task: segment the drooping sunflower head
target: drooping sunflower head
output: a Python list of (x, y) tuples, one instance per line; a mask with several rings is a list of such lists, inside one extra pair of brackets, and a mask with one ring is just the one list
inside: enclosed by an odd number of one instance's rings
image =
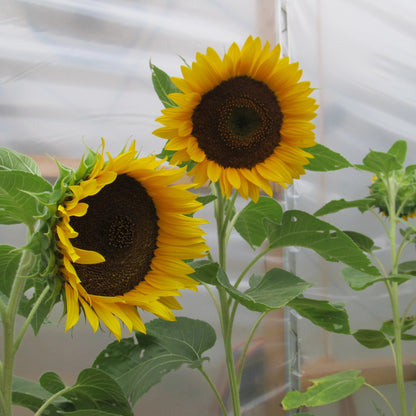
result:
[(161, 163), (153, 156), (138, 158), (134, 142), (128, 150), (105, 162), (102, 154), (97, 154), (96, 160), (87, 177), (81, 178), (74, 185), (69, 187), (70, 192), (58, 207), (59, 219), (56, 227), (57, 245), (62, 258), (61, 271), (64, 281), (67, 313), (66, 330), (78, 323), (80, 307), (95, 332), (101, 320), (119, 340), (121, 336), (120, 320), (131, 330), (144, 332), (145, 328), (137, 309), (148, 311), (163, 319), (175, 320), (172, 309), (181, 309), (174, 296), (180, 295), (179, 288), (196, 290), (197, 282), (187, 276), (194, 271), (185, 261), (203, 256), (207, 250), (200, 225), (206, 221), (188, 216), (203, 206), (196, 200), (196, 196), (188, 190), (189, 186), (173, 184), (184, 174), (183, 169), (168, 169), (160, 167)]
[(163, 110), (163, 115), (156, 120), (165, 126), (156, 130), (153, 134), (168, 140), (164, 149), (175, 152), (170, 163), (178, 164), (189, 161), (197, 162), (189, 173), (194, 176), (196, 185), (201, 186), (207, 181), (219, 182), (223, 192), (228, 198), (235, 187), (244, 198), (258, 199), (260, 188), (271, 196), (272, 192), (270, 181), (285, 186), (304, 173), (304, 167), (312, 156), (302, 149), (316, 145), (311, 119), (315, 118), (317, 106), (314, 98), (310, 97), (312, 90), (309, 82), (299, 82), (302, 72), (296, 63), (290, 63), (287, 57), (281, 58), (279, 44), (271, 50), (267, 42), (263, 48), (260, 39), (249, 37), (241, 49), (234, 43), (222, 58), (210, 47), (205, 55), (198, 53), (191, 67), (182, 66), (182, 78), (172, 78), (172, 82), (182, 91), (168, 96), (177, 105)]
[[(395, 209), (398, 216), (405, 220), (416, 217), (416, 172), (413, 170), (400, 170), (395, 172), (394, 176), (389, 179), (395, 182), (396, 194)], [(370, 187), (370, 195), (374, 205), (381, 212), (383, 216), (389, 217), (388, 194), (386, 183), (381, 177), (374, 175), (372, 179), (372, 183)]]

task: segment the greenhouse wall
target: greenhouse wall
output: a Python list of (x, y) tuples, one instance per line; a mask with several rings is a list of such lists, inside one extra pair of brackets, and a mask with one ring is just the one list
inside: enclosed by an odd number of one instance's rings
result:
[[(2, 0), (0, 34), (0, 145), (32, 156), (38, 163), (44, 175), (53, 182), (58, 172), (53, 157), (75, 168), (86, 148), (98, 149), (104, 137), (107, 151), (116, 155), (128, 140), (135, 140), (142, 154), (158, 154), (165, 142), (153, 135), (162, 106), (153, 88), (149, 63), (156, 65), (172, 76), (178, 76), (184, 61), (191, 63), (198, 51), (204, 52), (209, 45), (222, 54), (233, 41), (242, 46), (248, 35), (258, 36), (272, 45), (281, 44), (283, 53), (303, 69), (302, 79), (311, 81), (319, 107), (315, 131), (318, 142), (342, 154), (352, 163), (360, 163), (369, 150), (386, 151), (398, 138), (408, 141), (408, 163), (415, 163), (416, 141), (416, 3), (412, 0), (217, 0), (118, 0)], [(287, 309), (269, 313), (253, 340), (242, 385), (244, 415), (270, 416), (286, 415), (279, 404), (288, 389), (307, 389), (310, 380), (349, 368), (361, 370), (368, 381), (375, 384), (394, 402), (394, 370), (389, 349), (367, 350), (351, 337), (325, 332)], [(91, 365), (100, 351), (114, 339), (104, 331), (93, 333), (88, 323), (82, 321), (67, 333), (58, 306), (37, 338), (29, 332), (17, 356), (16, 375), (37, 381), (43, 372), (56, 371), (69, 386), (82, 369)], [(343, 282), (340, 265), (326, 262), (309, 249), (293, 249), (273, 251), (258, 268), (259, 272), (282, 265), (315, 285), (306, 292), (311, 297), (346, 304), (352, 328), (372, 328), (389, 318), (385, 292), (376, 284), (370, 292), (354, 292)], [(200, 416), (221, 414), (204, 379), (187, 367), (167, 375), (138, 402), (135, 409), (137, 415), (194, 416), (196, 407)], [(285, 206), (313, 213), (330, 199), (357, 199), (365, 196), (373, 177), (368, 173), (346, 169), (327, 173), (307, 172), (287, 190), (275, 187), (275, 198)], [(375, 405), (386, 411), (372, 391), (365, 388), (338, 403), (313, 409), (315, 416), (348, 416), (377, 414)], [(369, 216), (352, 209), (324, 218), (344, 230), (355, 230), (372, 236), (378, 246), (386, 245), (379, 224)], [(179, 314), (206, 320), (219, 330), (208, 294), (202, 287), (198, 293), (184, 293)], [(209, 353), (211, 359), (207, 367), (225, 400), (227, 394), (222, 351), (218, 342)], [(240, 308), (234, 338), (237, 357), (243, 340), (256, 317)], [(0, 226), (0, 244), (24, 245), (25, 229), (13, 226)], [(231, 276), (245, 256), (249, 246), (233, 234), (233, 251), (229, 253)], [(416, 367), (410, 363), (416, 360), (416, 351), (405, 344), (405, 373), (409, 389), (415, 389)], [(404, 302), (414, 296), (416, 283), (408, 283), (400, 292)], [(205, 226), (209, 246), (213, 224)], [(16, 416), (30, 415), (27, 410), (16, 408)], [(410, 251), (406, 255), (410, 261), (416, 253)], [(237, 203), (243, 207), (247, 202), (241, 198)], [(212, 215), (206, 207), (203, 215)], [(151, 320), (152, 316), (144, 314), (144, 319)]]

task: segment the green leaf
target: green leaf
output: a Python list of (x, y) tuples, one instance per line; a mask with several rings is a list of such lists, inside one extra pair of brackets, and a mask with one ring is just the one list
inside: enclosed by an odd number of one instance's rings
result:
[[(32, 412), (36, 412), (42, 405), (45, 401), (51, 397), (50, 393), (41, 387), (38, 383), (19, 377), (13, 377), (12, 394), (12, 401), (14, 405), (21, 406), (31, 410)], [(52, 404), (48, 406), (48, 416), (59, 416), (58, 408), (63, 408), (67, 401), (61, 397), (55, 400)], [(74, 410), (73, 406), (71, 410)]]
[(54, 394), (66, 388), (66, 386), (59, 375), (53, 372), (47, 372), (42, 375), (39, 380), (40, 385), (47, 391), (53, 394)]
[(384, 333), (380, 331), (376, 330), (361, 329), (352, 333), (355, 339), (361, 344), (370, 349), (377, 349), (385, 347), (390, 344)]
[(345, 199), (333, 200), (329, 202), (322, 207), (313, 214), (316, 216), (321, 216), (338, 212), (345, 209), (352, 208), (358, 208), (362, 213), (369, 209), (373, 205), (373, 201), (370, 199), (363, 198), (365, 199), (361, 199), (350, 201), (346, 201)]
[(181, 92), (173, 83), (170, 78), (165, 72), (154, 65), (151, 62), (149, 63), (152, 75), (152, 82), (156, 93), (163, 104), (166, 108), (173, 107), (178, 107), (168, 96), (170, 93)]
[(302, 316), (307, 319), (308, 319), (316, 325), (321, 327), (328, 331), (336, 333), (350, 334), (349, 318), (344, 306), (344, 304), (332, 304), (324, 300), (317, 300), (301, 297), (299, 297), (289, 302), (288, 305), (295, 310)]
[(403, 164), (405, 160), (407, 151), (407, 142), (404, 140), (397, 140), (391, 147), (388, 152), (389, 154), (394, 156), (397, 160), (399, 163)]
[(185, 363), (192, 368), (200, 368), (206, 358), (201, 355), (213, 346), (216, 340), (215, 330), (207, 323), (183, 317), (178, 317), (176, 322), (169, 322), (159, 319), (154, 320), (146, 324), (147, 334), (136, 333), (137, 343), (135, 343), (133, 338), (123, 339), (110, 344), (96, 359), (93, 366), (98, 367), (115, 378), (133, 404), (154, 385), (160, 382), (161, 378), (170, 371), (177, 369)]
[(400, 263), (398, 267), (399, 273), (413, 275), (411, 276), (416, 276), (416, 261), (408, 261), (406, 262)]
[(0, 170), (0, 224), (13, 224), (24, 223), (30, 227), (34, 225), (36, 221), (36, 217), (41, 214), (42, 210), (35, 197), (31, 194), (36, 193), (40, 193), (51, 190), (51, 185), (42, 178), (32, 173), (20, 171)]
[(281, 226), (265, 219), (265, 223), (270, 248), (274, 248), (290, 246), (299, 246), (312, 249), (325, 259), (334, 262), (341, 262), (363, 272), (374, 275), (378, 275), (378, 269), (369, 263), (371, 262), (364, 253), (352, 240), (349, 236), (334, 226), (321, 220), (305, 212), (296, 210), (289, 210), (284, 213)]
[(370, 275), (348, 267), (342, 268), (342, 273), (343, 277), (346, 282), (352, 289), (357, 291), (362, 290), (372, 285), (377, 282), (383, 281), (385, 278), (380, 275), (378, 276)]
[[(54, 293), (50, 290), (36, 311), (30, 323), (35, 335), (37, 335), (41, 327), (45, 322), (54, 305), (60, 300), (60, 292)], [(27, 317), (31, 311), (34, 305), (43, 291), (49, 284), (46, 279), (27, 279), (26, 291), (30, 288), (34, 288), (32, 295), (30, 298), (23, 296), (20, 302), (18, 311), (21, 316)]]
[(385, 153), (381, 152), (374, 151), (370, 151), (363, 161), (363, 165), (356, 165), (357, 168), (363, 170), (368, 171), (374, 173), (378, 175), (382, 174), (387, 175), (391, 172), (402, 168), (402, 164), (399, 162), (394, 154)]
[(0, 292), (9, 297), (11, 288), (18, 268), (21, 256), (21, 251), (12, 246), (6, 245), (0, 245)]
[(359, 377), (360, 371), (356, 370), (349, 370), (312, 380), (313, 385), (307, 389), (307, 391), (303, 393), (296, 391), (289, 392), (282, 401), (283, 408), (286, 410), (294, 409), (303, 406), (309, 407), (320, 406), (336, 402), (352, 394), (360, 388), (365, 383), (365, 379), (360, 375)]
[[(406, 332), (414, 328), (416, 324), (416, 316), (408, 316), (404, 321), (403, 325), (401, 329), (402, 337), (403, 340), (415, 340), (416, 336), (408, 334), (406, 334)], [(394, 338), (395, 334), (394, 325), (392, 320), (389, 320), (384, 322), (380, 330), (385, 334), (392, 338)]]
[(314, 156), (314, 158), (310, 159), (310, 163), (304, 166), (306, 170), (323, 172), (337, 170), (353, 166), (352, 164), (345, 159), (341, 154), (335, 152), (321, 144), (318, 144), (314, 146), (309, 148), (305, 148), (304, 150)]
[(376, 276), (367, 274), (351, 268), (347, 267), (342, 269), (342, 273), (343, 277), (346, 282), (352, 289), (357, 291), (366, 289), (368, 287), (378, 282), (384, 282), (389, 281), (396, 282), (400, 284), (405, 282), (412, 278), (411, 276), (404, 274), (391, 275), (386, 278), (380, 275)]
[(73, 402), (77, 409), (84, 410), (89, 409), (91, 415), (91, 410), (98, 410), (119, 415), (128, 416), (134, 416), (131, 408), (122, 390), (116, 381), (108, 374), (101, 370), (94, 368), (87, 368), (80, 373), (75, 384), (70, 391), (63, 394), (65, 398)]
[(278, 202), (271, 198), (267, 197), (260, 197), (257, 203), (250, 201), (241, 211), (235, 224), (235, 228), (239, 233), (248, 243), (251, 247), (256, 246), (260, 246), (266, 238), (266, 232), (263, 220), (266, 218), (276, 223), (280, 223), (283, 213), (282, 208)]
[(61, 413), (60, 414), (60, 415), (77, 416), (120, 416), (120, 413), (112, 413), (105, 411), (94, 409), (94, 411), (92, 415), (90, 408), (86, 410), (78, 410), (69, 412)]
[(2, 147), (0, 147), (0, 170), (13, 170), (22, 171), (34, 174), (40, 176), (41, 174), (40, 170), (38, 166), (34, 160), (27, 156), (10, 149)]
[(379, 248), (375, 245), (373, 240), (369, 237), (363, 234), (354, 231), (350, 231), (344, 230), (344, 233), (350, 237), (360, 249), (367, 253), (371, 253), (375, 250)]
[(211, 194), (203, 196), (201, 196), (197, 197), (196, 200), (204, 205), (204, 206), (213, 201), (217, 199), (217, 197), (215, 195)]
[(196, 271), (190, 275), (190, 277), (200, 282), (213, 285), (217, 285), (217, 275), (219, 264), (208, 260), (200, 260), (196, 261), (193, 261), (188, 264)]
[(243, 293), (233, 287), (230, 283), (226, 274), (221, 267), (218, 272), (217, 278), (219, 282), (233, 298), (237, 300), (248, 309), (253, 311), (264, 312), (272, 310), (279, 309), (288, 304), (291, 300), (300, 295), (302, 292), (313, 285), (308, 283), (286, 270), (274, 268), (268, 271), (257, 285), (249, 289)]

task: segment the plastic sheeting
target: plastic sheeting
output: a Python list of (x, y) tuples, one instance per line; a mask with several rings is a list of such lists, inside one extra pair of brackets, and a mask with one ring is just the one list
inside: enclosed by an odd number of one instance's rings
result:
[[(304, 0), (276, 1), (267, 21), (258, 20), (258, 8), (274, 2), (247, 0), (206, 1), (164, 0), (147, 1), (45, 0), (2, 0), (0, 15), (0, 144), (28, 154), (43, 154), (79, 158), (87, 145), (97, 149), (101, 137), (105, 137), (107, 150), (116, 154), (128, 139), (136, 139), (144, 154), (159, 152), (164, 143), (152, 135), (161, 106), (152, 88), (149, 66), (149, 60), (172, 75), (178, 75), (182, 57), (191, 62), (197, 52), (211, 46), (221, 51), (234, 41), (241, 44), (249, 34), (278, 33), (292, 61), (299, 61), (304, 71), (304, 79), (311, 80), (320, 104), (319, 116), (316, 120), (318, 141), (343, 154), (354, 163), (359, 163), (369, 149), (385, 150), (397, 139), (409, 140), (409, 161), (413, 162), (416, 146), (415, 134), (416, 94), (416, 3), (411, 0)], [(388, 357), (388, 350), (368, 351), (345, 337), (326, 334), (302, 320), (292, 319), (291, 337), (298, 336), (290, 346), (286, 366), (284, 355), (284, 340), (275, 328), (282, 327), (283, 316), (278, 314), (270, 317), (253, 350), (250, 370), (244, 387), (246, 415), (274, 415), (280, 412), (276, 400), (285, 388), (285, 371), (289, 369), (288, 380), (293, 386), (298, 382), (296, 370), (312, 369), (315, 363), (344, 362)], [(72, 333), (63, 334), (63, 323), (45, 328), (36, 340), (28, 334), (17, 358), (17, 374), (36, 380), (44, 371), (57, 371), (68, 384), (74, 381), (79, 371), (90, 364), (100, 350), (113, 339), (102, 333), (92, 336), (91, 329), (80, 322)], [(287, 253), (287, 258), (294, 258), (297, 275), (316, 283), (309, 293), (313, 297), (347, 302), (353, 328), (371, 327), (385, 319), (384, 294), (374, 286), (371, 297), (347, 289), (340, 276), (338, 266), (324, 263), (307, 249)], [(182, 370), (166, 377), (162, 383), (150, 391), (137, 405), (137, 414), (195, 415), (195, 407), (200, 415), (217, 413), (209, 387), (191, 370)], [(291, 189), (288, 203), (312, 213), (328, 200), (341, 197), (352, 200), (366, 194), (365, 185), (356, 186), (372, 179), (354, 172), (341, 171), (323, 175), (308, 173)], [(327, 218), (341, 228), (359, 230), (374, 236), (377, 244), (383, 243), (377, 224), (369, 218), (352, 211)], [(375, 412), (369, 403), (372, 397), (368, 392), (356, 395), (348, 403), (315, 410), (316, 415), (361, 415)], [(194, 294), (183, 297), (184, 315), (192, 309), (192, 315), (213, 322), (215, 313), (206, 294), (202, 290), (196, 298)], [(221, 386), (221, 348), (217, 345), (211, 352), (210, 370)], [(252, 315), (243, 313), (238, 323), (236, 339), (237, 344), (253, 319)], [(2, 227), (0, 243), (18, 243), (19, 234)], [(231, 263), (237, 265), (247, 247), (236, 245)], [(265, 369), (279, 375), (271, 383)], [(300, 357), (299, 368), (291, 362)], [(270, 28), (270, 22), (275, 21), (276, 28)]]
[[(289, 53), (292, 59), (302, 61), (305, 77), (313, 82), (320, 106), (317, 124), (317, 135), (319, 142), (342, 154), (353, 163), (360, 163), (369, 150), (385, 151), (398, 139), (408, 140), (408, 163), (415, 163), (416, 137), (415, 119), (416, 109), (416, 2), (403, 0), (398, 2), (363, 0), (358, 1), (330, 0), (288, 1)], [(347, 303), (352, 329), (378, 329), (383, 321), (391, 317), (387, 295), (382, 285), (374, 285), (370, 290), (355, 292), (347, 288), (341, 276), (339, 265), (324, 262), (307, 249), (294, 252), (297, 274), (316, 284), (308, 293), (314, 297)], [(370, 365), (374, 362), (385, 363), (391, 360), (389, 348), (378, 350), (367, 350), (349, 337), (323, 333), (300, 319), (298, 327), (302, 372), (315, 375), (325, 368), (335, 371), (348, 368), (348, 365)], [(349, 169), (325, 174), (308, 174), (295, 184), (293, 191), (295, 206), (313, 213), (328, 200), (343, 198), (351, 200), (365, 196), (371, 183), (371, 174), (361, 173)], [(355, 230), (371, 236), (379, 247), (386, 244), (384, 235), (379, 223), (370, 215), (351, 209), (324, 218), (344, 230)], [(354, 415), (377, 414), (371, 399), (383, 408), (374, 394), (366, 389), (338, 405), (313, 409), (312, 413), (320, 415)], [(402, 286), (402, 302), (413, 298), (416, 287), (413, 283)], [(394, 397), (394, 388), (380, 388), (390, 397)], [(414, 356), (414, 346), (405, 345), (407, 355)], [(414, 250), (406, 253), (409, 260), (415, 258)]]

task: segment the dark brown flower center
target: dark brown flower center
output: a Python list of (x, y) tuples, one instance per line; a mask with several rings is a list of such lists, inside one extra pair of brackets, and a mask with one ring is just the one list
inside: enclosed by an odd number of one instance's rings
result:
[(192, 135), (197, 139), (199, 147), (204, 151), (208, 160), (212, 160), (223, 167), (242, 168), (251, 168), (262, 162), (272, 154), (280, 141), (280, 133), (283, 117), (280, 106), (275, 94), (265, 83), (246, 76), (240, 76), (226, 80), (202, 96), (201, 100), (194, 110), (192, 117), (193, 128)]
[(81, 202), (86, 202), (89, 206), (87, 213), (82, 217), (71, 217), (71, 225), (79, 233), (78, 237), (72, 240), (74, 247), (98, 252), (104, 256), (105, 262), (92, 265), (73, 264), (85, 290), (91, 295), (112, 296), (121, 295), (130, 291), (144, 279), (149, 270), (155, 252), (158, 233), (158, 218), (153, 201), (143, 186), (136, 179), (124, 174), (118, 176), (114, 182), (104, 187), (95, 195), (86, 198)]

